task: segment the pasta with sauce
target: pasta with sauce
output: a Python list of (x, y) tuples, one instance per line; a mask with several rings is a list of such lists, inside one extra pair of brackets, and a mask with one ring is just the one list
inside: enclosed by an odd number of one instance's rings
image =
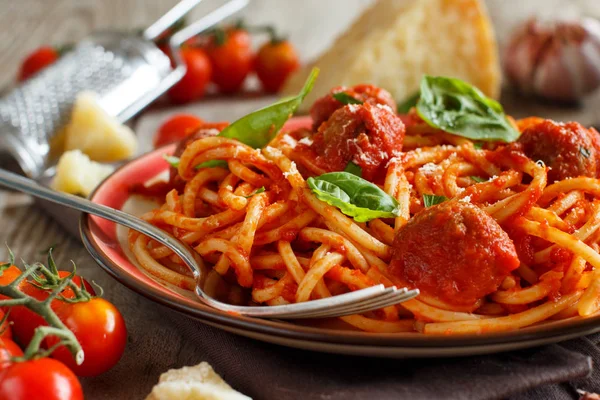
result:
[[(177, 147), (178, 164), (171, 169), (171, 180), (159, 187), (137, 188), (138, 192), (162, 194), (163, 206), (142, 217), (192, 246), (211, 271), (210, 284), (223, 288), (229, 302), (268, 306), (328, 297), (380, 283), (419, 289), (421, 294), (411, 301), (366, 314), (341, 317), (344, 322), (366, 332), (419, 332), (427, 334), (461, 334), (514, 330), (545, 321), (592, 315), (598, 311), (600, 298), (600, 230), (600, 134), (573, 122), (564, 124), (533, 117), (517, 121), (501, 116), (516, 133), (514, 140), (473, 139), (432, 125), (417, 106), (404, 116), (395, 114), (395, 103), (387, 91), (366, 84), (351, 88), (336, 88), (314, 103), (311, 110), (313, 125), (292, 131), (281, 131), (263, 148), (255, 149), (210, 127), (201, 129)], [(309, 182), (331, 172), (350, 171), (352, 166), (372, 190), (381, 190), (397, 204), (392, 214), (378, 210), (365, 222), (321, 197)], [(169, 249), (132, 230), (129, 234), (130, 247), (141, 266), (155, 276), (190, 291), (196, 284), (182, 262)], [(204, 164), (222, 159), (219, 165)]]

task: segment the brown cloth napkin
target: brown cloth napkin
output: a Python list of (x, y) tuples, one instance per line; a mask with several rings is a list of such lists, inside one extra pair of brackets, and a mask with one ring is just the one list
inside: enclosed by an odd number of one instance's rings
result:
[[(576, 388), (594, 389), (594, 385), (572, 384), (547, 386), (549, 384), (567, 382), (586, 377), (592, 372), (591, 358), (600, 359), (600, 352), (596, 346), (597, 339), (579, 339), (560, 345), (553, 345), (515, 352), (486, 356), (440, 359), (382, 359), (325, 354), (286, 348), (239, 337), (198, 323), (173, 313), (171, 319), (183, 336), (190, 338), (183, 350), (190, 365), (203, 360), (208, 361), (234, 388), (256, 399), (274, 400), (289, 399), (326, 399), (330, 400), (377, 399), (502, 399), (545, 384), (544, 388), (518, 395), (520, 399), (577, 399)], [(596, 378), (595, 387), (600, 386), (600, 380)]]

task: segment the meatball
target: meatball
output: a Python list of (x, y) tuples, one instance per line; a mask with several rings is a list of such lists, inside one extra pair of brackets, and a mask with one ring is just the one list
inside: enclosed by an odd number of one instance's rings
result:
[(533, 160), (542, 160), (550, 169), (547, 176), (550, 183), (568, 178), (582, 176), (597, 177), (599, 172), (600, 154), (598, 150), (600, 140), (595, 130), (587, 130), (577, 122), (560, 123), (549, 120), (544, 121), (526, 128), (521, 135), (518, 141), (521, 145), (524, 153)]
[(385, 169), (389, 160), (394, 157), (400, 155), (405, 132), (404, 125), (399, 117), (387, 106), (366, 104), (360, 105), (356, 104), (343, 106), (335, 111), (326, 122), (322, 124), (313, 136), (312, 145), (298, 144), (297, 151), (314, 160), (318, 166), (329, 172), (344, 170), (350, 161), (361, 167), (363, 178), (373, 181), (381, 180), (385, 175)]
[(327, 121), (336, 110), (344, 106), (342, 103), (335, 99), (332, 95), (336, 93), (343, 92), (365, 103), (386, 105), (396, 111), (396, 105), (390, 93), (385, 90), (372, 85), (363, 84), (347, 88), (342, 86), (334, 88), (326, 95), (316, 100), (310, 110), (310, 114), (313, 120), (313, 129), (317, 130), (323, 122)]
[(418, 288), (421, 292), (450, 304), (461, 306), (472, 306), (481, 298), (495, 291), (512, 270), (516, 269), (520, 264), (514, 244), (499, 224), (481, 209), (469, 203), (458, 201), (447, 201), (438, 205), (427, 208), (418, 213), (403, 227), (398, 231), (393, 244), (392, 258), (388, 272), (399, 279), (402, 284)]

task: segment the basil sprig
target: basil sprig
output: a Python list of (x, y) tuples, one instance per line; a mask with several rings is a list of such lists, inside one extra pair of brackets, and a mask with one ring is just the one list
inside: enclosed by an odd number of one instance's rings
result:
[(352, 96), (345, 92), (338, 92), (332, 94), (332, 97), (341, 103), (345, 105), (354, 104), (363, 104), (363, 101), (360, 100)]
[(290, 98), (283, 99), (271, 105), (253, 112), (239, 119), (222, 130), (218, 136), (235, 139), (245, 144), (254, 148), (261, 148), (265, 146), (273, 139), (289, 118), (293, 115), (304, 99), (309, 94), (313, 87), (319, 72), (319, 68), (313, 68), (303, 87), (298, 95)]
[(389, 218), (398, 216), (400, 213), (399, 203), (391, 196), (382, 190), (376, 185), (349, 172), (334, 172), (324, 174), (318, 177), (308, 177), (307, 184), (318, 199), (338, 208), (345, 214), (353, 218), (358, 222), (366, 222), (376, 218)]
[(180, 159), (179, 157), (163, 154), (163, 159), (171, 166), (175, 168), (177, 168), (179, 167)]
[(438, 195), (424, 194), (423, 197), (424, 206), (427, 208), (444, 202), (448, 200), (448, 198), (444, 196)]
[(344, 172), (346, 172), (350, 173), (359, 177), (362, 177), (362, 168), (358, 165), (351, 161), (350, 161), (344, 170)]
[(397, 105), (397, 113), (400, 114), (406, 114), (409, 112), (411, 108), (415, 107), (420, 97), (420, 93), (421, 92), (417, 91), (407, 98), (401, 103)]
[[(224, 160), (211, 160), (196, 166), (195, 169), (214, 167), (219, 167), (228, 168), (228, 163)], [(180, 159), (179, 157), (163, 154), (163, 159), (171, 166), (175, 168), (179, 168)]]
[(502, 106), (496, 101), (485, 96), (481, 91), (461, 80), (445, 77), (435, 77), (425, 75), (421, 81), (420, 90), (420, 97), (416, 107), (418, 114), (426, 123), (435, 128), (474, 140), (512, 142), (518, 139), (519, 133), (511, 124), (505, 116)]

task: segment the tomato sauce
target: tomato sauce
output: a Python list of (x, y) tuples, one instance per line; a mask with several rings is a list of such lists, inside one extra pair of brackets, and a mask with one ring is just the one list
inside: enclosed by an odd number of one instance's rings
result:
[(351, 161), (362, 168), (362, 178), (372, 181), (382, 181), (385, 176), (387, 163), (392, 158), (400, 155), (405, 132), (404, 126), (401, 120), (389, 107), (367, 103), (361, 105), (347, 105), (336, 110), (326, 122), (322, 123), (314, 136), (311, 144), (299, 143), (295, 151), (312, 161), (326, 172), (343, 171)]
[(523, 152), (534, 161), (541, 160), (549, 167), (548, 178), (549, 183), (568, 178), (582, 176), (597, 177), (599, 173), (600, 161), (600, 138), (595, 130), (587, 130), (577, 122), (560, 123), (549, 120), (545, 120), (540, 123), (528, 126), (521, 135), (518, 142), (522, 147)]
[(392, 258), (389, 269), (390, 274), (400, 279), (402, 283), (418, 288), (424, 293), (453, 305), (466, 306), (474, 305), (479, 299), (495, 291), (512, 270), (516, 269), (520, 263), (514, 244), (505, 231), (484, 211), (469, 203), (458, 201), (448, 201), (419, 212), (403, 227), (399, 230), (394, 240)]
[(385, 105), (389, 106), (392, 110), (396, 110), (396, 105), (390, 93), (385, 90), (372, 85), (362, 84), (348, 88), (341, 86), (333, 88), (328, 94), (316, 100), (310, 110), (310, 114), (313, 120), (313, 129), (316, 131), (322, 123), (328, 120), (335, 111), (344, 105), (332, 96), (334, 94), (342, 92), (355, 99), (364, 103)]

